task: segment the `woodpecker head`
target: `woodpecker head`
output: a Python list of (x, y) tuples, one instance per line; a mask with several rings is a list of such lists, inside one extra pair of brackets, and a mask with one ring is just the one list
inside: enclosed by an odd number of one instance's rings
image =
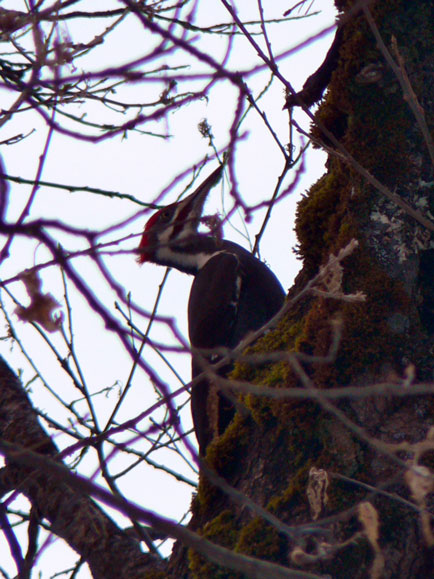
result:
[[(194, 238), (199, 236), (198, 230), (205, 201), (210, 190), (220, 179), (223, 169), (223, 165), (217, 168), (195, 191), (187, 197), (179, 202), (168, 205), (151, 216), (146, 225), (139, 247), (140, 254), (138, 258), (139, 264), (147, 261), (177, 267), (183, 270), (179, 261), (188, 248), (194, 245)], [(186, 271), (193, 268), (185, 267)]]

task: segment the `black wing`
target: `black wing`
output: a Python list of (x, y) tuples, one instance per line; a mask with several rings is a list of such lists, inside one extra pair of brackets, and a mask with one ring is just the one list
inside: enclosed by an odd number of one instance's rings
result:
[[(233, 348), (251, 331), (257, 330), (279, 311), (284, 301), (284, 292), (279, 282), (272, 272), (264, 264), (238, 245), (225, 241), (227, 251), (222, 251), (209, 260), (196, 276), (191, 289), (188, 312), (190, 343), (195, 348), (211, 349), (221, 346)], [(222, 395), (212, 389), (206, 380), (202, 380), (193, 388), (191, 401), (193, 420), (201, 454), (205, 451), (207, 445), (212, 439), (215, 432), (222, 433), (228, 425), (234, 414), (233, 405)], [(201, 367), (197, 357), (193, 356), (192, 367), (193, 378), (201, 373)], [(218, 372), (225, 376), (230, 370), (232, 365), (227, 365)], [(219, 358), (210, 356), (213, 362)]]
[(236, 255), (223, 252), (211, 258), (195, 277), (190, 294), (188, 309), (189, 333), (191, 345), (197, 348), (213, 348), (217, 346), (227, 346), (231, 345), (231, 340), (237, 315), (238, 301), (241, 287), (240, 262)]
[[(239, 260), (236, 255), (225, 253), (219, 253), (208, 261), (196, 276), (191, 289), (188, 311), (189, 329), (189, 334), (191, 345), (196, 348), (212, 349), (219, 346), (226, 346), (231, 347), (236, 322), (241, 281)], [(233, 417), (234, 409), (223, 397), (214, 392), (215, 396), (210, 396), (210, 383), (206, 380), (202, 380), (192, 388), (191, 407), (194, 426), (201, 454), (205, 453), (206, 447), (212, 439), (215, 430), (222, 432)], [(193, 355), (192, 364), (192, 374), (193, 378), (201, 373), (201, 366), (197, 358)], [(230, 366), (221, 369), (220, 373), (226, 374)], [(208, 356), (208, 360), (217, 361), (218, 357)]]

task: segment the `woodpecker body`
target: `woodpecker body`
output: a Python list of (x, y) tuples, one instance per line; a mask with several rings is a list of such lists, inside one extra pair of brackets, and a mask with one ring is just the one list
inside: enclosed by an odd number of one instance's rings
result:
[[(186, 199), (163, 208), (151, 217), (146, 225), (140, 246), (140, 262), (148, 261), (173, 267), (195, 276), (190, 295), (188, 307), (189, 339), (194, 349), (211, 349), (222, 346), (233, 348), (251, 331), (258, 329), (277, 313), (283, 304), (284, 292), (277, 278), (264, 264), (239, 245), (229, 241), (198, 233), (198, 229), (205, 200), (209, 190), (218, 182), (222, 171), (221, 167), (210, 175), (200, 187)], [(232, 405), (217, 393), (211, 401), (210, 386), (205, 379), (192, 389), (192, 416), (201, 454), (205, 453), (206, 447), (216, 433), (221, 434), (230, 421), (234, 412)], [(193, 378), (202, 372), (198, 359), (193, 356), (192, 367)], [(221, 374), (227, 373), (231, 366), (219, 370)], [(212, 412), (211, 405), (218, 407)]]

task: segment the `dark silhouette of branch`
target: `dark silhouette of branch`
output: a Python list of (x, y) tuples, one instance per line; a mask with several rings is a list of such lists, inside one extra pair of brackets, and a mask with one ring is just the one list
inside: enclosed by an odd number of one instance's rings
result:
[(334, 40), (322, 64), (305, 82), (301, 91), (287, 96), (285, 108), (290, 108), (296, 106), (303, 106), (310, 107), (322, 98), (324, 92), (330, 82), (331, 76), (337, 65), (338, 58), (344, 30), (343, 26), (338, 26)]
[[(67, 468), (60, 462), (55, 479), (44, 467), (37, 470), (14, 459), (14, 452), (6, 452), (7, 462), (7, 477), (11, 486), (28, 498), (42, 516), (50, 522), (52, 532), (63, 539), (86, 560), (95, 579), (119, 578), (123, 576), (142, 578), (151, 570), (163, 570), (162, 563), (151, 556), (141, 552), (138, 540), (128, 535), (121, 529), (88, 497), (68, 484)], [(19, 449), (31, 451), (40, 457), (43, 466), (45, 459), (57, 460), (58, 451), (53, 441), (43, 430), (38, 422), (34, 411), (19, 381), (1, 357), (0, 360), (0, 446), (13, 444), (15, 452)], [(66, 478), (61, 477), (63, 471)]]

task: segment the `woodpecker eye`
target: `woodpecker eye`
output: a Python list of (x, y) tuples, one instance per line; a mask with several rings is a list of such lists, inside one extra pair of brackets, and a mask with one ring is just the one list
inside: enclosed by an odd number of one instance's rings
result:
[(169, 222), (172, 216), (172, 211), (169, 209), (165, 209), (161, 211), (160, 216), (160, 220), (163, 222)]

